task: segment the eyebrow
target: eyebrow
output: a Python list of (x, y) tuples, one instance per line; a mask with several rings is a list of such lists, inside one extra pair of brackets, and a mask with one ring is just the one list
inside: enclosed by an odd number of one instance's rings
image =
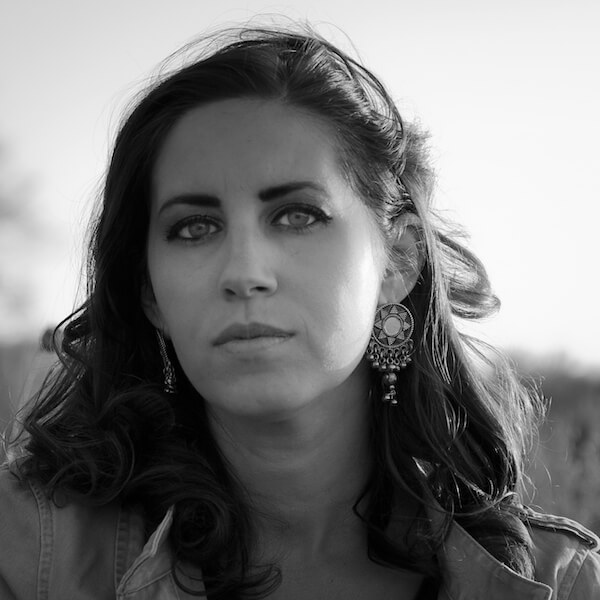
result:
[[(258, 197), (261, 201), (266, 202), (272, 201), (299, 190), (309, 189), (325, 195), (327, 194), (326, 190), (319, 184), (309, 181), (298, 181), (270, 187), (258, 192)], [(170, 198), (163, 203), (158, 212), (159, 215), (169, 208), (176, 205), (183, 205), (207, 207), (219, 207), (221, 203), (220, 199), (216, 196), (208, 194), (184, 193)]]

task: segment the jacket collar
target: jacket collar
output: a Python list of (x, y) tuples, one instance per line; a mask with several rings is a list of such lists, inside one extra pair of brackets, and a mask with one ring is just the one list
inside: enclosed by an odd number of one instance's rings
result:
[[(172, 589), (174, 585), (172, 572), (173, 558), (168, 539), (173, 519), (174, 507), (170, 507), (164, 518), (143, 547), (142, 551), (122, 578), (117, 588), (117, 598), (142, 598), (150, 600), (164, 598), (164, 588)], [(204, 591), (204, 587), (201, 583), (202, 579), (201, 569), (186, 565), (185, 571), (177, 570), (177, 578), (183, 584), (197, 591)], [(173, 597), (184, 599), (193, 597), (178, 589)], [(154, 587), (154, 592), (149, 590)]]
[[(552, 593), (551, 588), (545, 584), (533, 581), (518, 574), (492, 556), (455, 521), (451, 527), (439, 558), (443, 576), (443, 587), (439, 596), (440, 600), (504, 600), (509, 599), (550, 600)], [(168, 541), (174, 510), (172, 506), (122, 579), (117, 590), (118, 597), (136, 598), (135, 594), (171, 576), (171, 571), (173, 560)], [(202, 575), (199, 569), (186, 568), (186, 574), (178, 571), (178, 579), (196, 590)], [(180, 598), (189, 597), (180, 592)]]
[(496, 559), (459, 525), (455, 521), (451, 527), (442, 552), (439, 558), (443, 574), (443, 587), (447, 597), (453, 600), (504, 600), (510, 599), (549, 600), (552, 595), (552, 589), (545, 584), (528, 579), (520, 575)]

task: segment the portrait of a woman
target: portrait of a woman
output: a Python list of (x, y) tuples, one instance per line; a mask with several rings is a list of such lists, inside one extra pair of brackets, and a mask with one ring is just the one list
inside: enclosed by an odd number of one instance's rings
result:
[(599, 540), (578, 523), (529, 510), (522, 496), (524, 465), (541, 411), (539, 398), (521, 383), (504, 358), (462, 333), (456, 322), (488, 315), (497, 306), (484, 267), (433, 212), (434, 176), (428, 159), (426, 135), (402, 117), (385, 87), (367, 68), (309, 29), (229, 29), (199, 45), (185, 64), (163, 74), (137, 101), (122, 123), (112, 152), (90, 242), (88, 291), (84, 304), (60, 325), (54, 337), (60, 361), (24, 414), (0, 476), (0, 598), (14, 600), (210, 598), (422, 600), (587, 599), (600, 597)]

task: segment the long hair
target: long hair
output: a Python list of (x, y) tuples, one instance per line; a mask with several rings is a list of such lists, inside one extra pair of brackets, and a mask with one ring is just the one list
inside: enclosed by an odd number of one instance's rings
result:
[[(438, 574), (436, 555), (454, 518), (496, 557), (521, 574), (532, 576), (530, 538), (512, 508), (517, 502), (529, 436), (535, 430), (536, 404), (501, 358), (492, 358), (455, 327), (456, 318), (471, 319), (487, 315), (498, 306), (481, 263), (434, 218), (431, 203), (434, 176), (427, 160), (426, 136), (403, 120), (385, 87), (360, 63), (310, 31), (254, 30), (245, 29), (210, 38), (185, 65), (159, 76), (125, 118), (117, 135), (105, 182), (102, 205), (92, 228), (87, 301), (61, 325), (60, 364), (39, 394), (24, 420), (25, 454), (20, 463), (22, 475), (42, 481), (49, 494), (99, 506), (115, 500), (143, 508), (149, 528), (155, 526), (171, 505), (176, 509), (170, 538), (178, 566), (191, 562), (202, 567), (206, 586), (214, 597), (263, 595), (277, 584), (277, 567), (251, 565), (252, 528), (242, 489), (227, 469), (209, 429), (203, 402), (175, 360), (180, 392), (173, 398), (163, 393), (160, 357), (153, 328), (142, 311), (140, 293), (147, 279), (146, 254), (151, 172), (164, 139), (177, 120), (190, 109), (222, 99), (253, 97), (273, 99), (311, 112), (332, 125), (345, 175), (375, 216), (388, 247), (391, 269), (405, 258), (392, 251), (404, 215), (411, 212), (423, 263), (418, 283), (406, 300), (415, 317), (415, 351), (411, 366), (399, 374), (399, 406), (392, 407), (380, 401), (380, 382), (373, 376), (371, 435), (376, 464), (367, 488), (354, 507), (369, 531), (369, 554), (374, 561), (394, 567), (405, 567)], [(388, 533), (394, 524), (396, 499), (408, 492), (439, 519), (417, 518), (412, 529), (410, 557)]]

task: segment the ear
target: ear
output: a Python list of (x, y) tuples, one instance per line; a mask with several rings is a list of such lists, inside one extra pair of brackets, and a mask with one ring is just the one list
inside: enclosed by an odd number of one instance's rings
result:
[(146, 278), (142, 285), (140, 297), (142, 308), (145, 315), (155, 328), (168, 335), (168, 332), (165, 325), (159, 308), (158, 307), (155, 295), (149, 278)]
[(387, 269), (381, 284), (379, 299), (379, 304), (400, 303), (410, 294), (418, 280), (425, 261), (424, 250), (420, 232), (419, 219), (414, 213), (403, 216), (403, 222), (393, 246)]

